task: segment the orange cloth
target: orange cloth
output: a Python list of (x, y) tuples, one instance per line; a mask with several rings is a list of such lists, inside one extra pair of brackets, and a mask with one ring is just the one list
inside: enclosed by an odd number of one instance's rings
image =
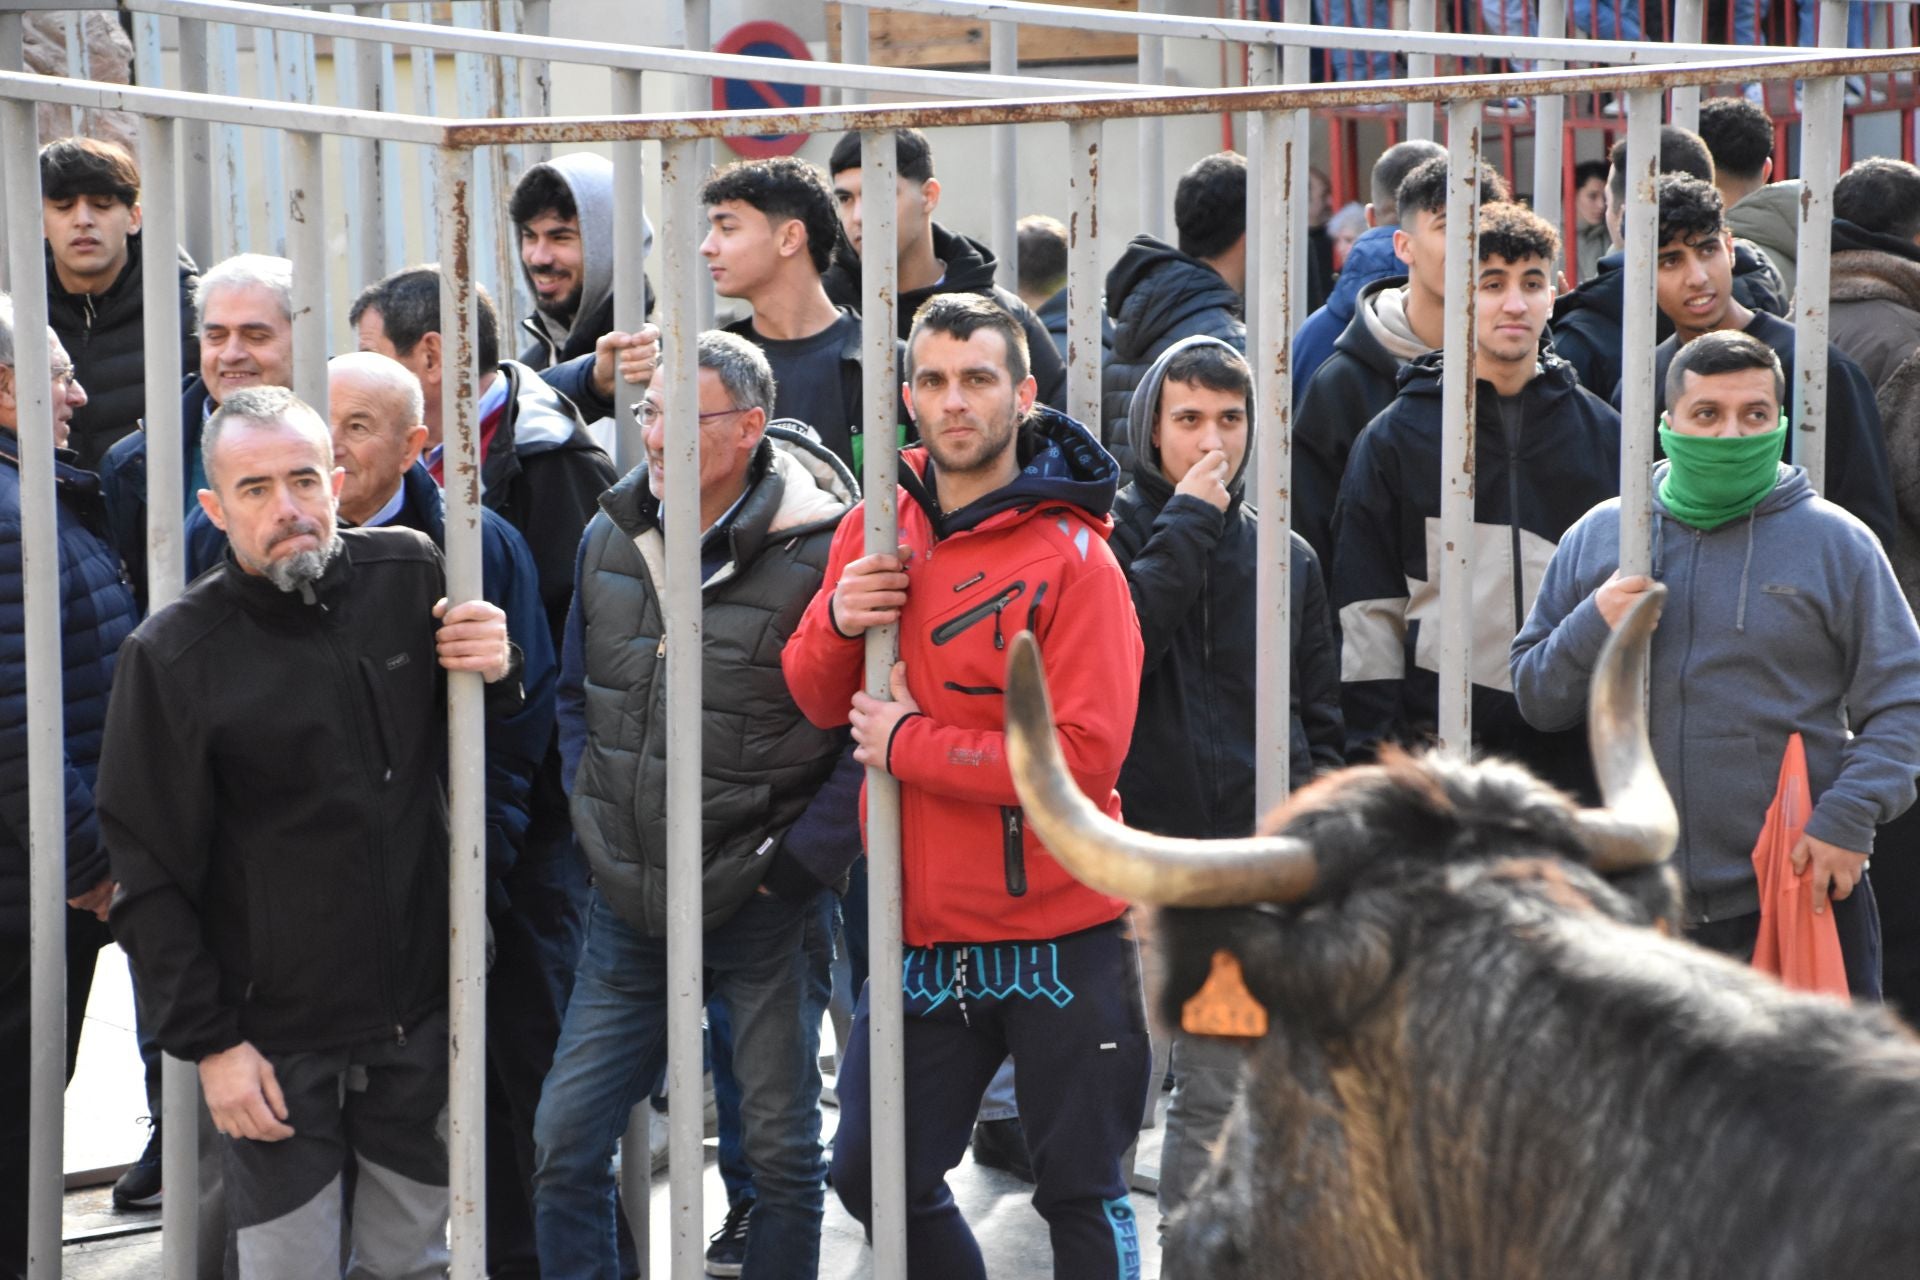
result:
[(1752, 855), (1759, 886), (1760, 924), (1752, 964), (1755, 969), (1775, 975), (1789, 988), (1848, 997), (1849, 991), (1833, 913), (1829, 911), (1816, 915), (1812, 909), (1809, 872), (1795, 873), (1790, 857), (1810, 817), (1812, 805), (1802, 736), (1796, 732), (1789, 739), (1781, 766), (1777, 789)]

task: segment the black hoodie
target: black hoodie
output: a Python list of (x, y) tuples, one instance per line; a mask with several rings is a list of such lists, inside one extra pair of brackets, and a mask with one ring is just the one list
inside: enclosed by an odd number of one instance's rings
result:
[[(142, 262), (144, 236), (128, 237), (128, 261), (116, 280), (99, 295), (69, 293), (59, 281), (50, 244), (45, 250), (49, 323), (73, 362), (76, 377), (88, 395), (88, 403), (73, 414), (70, 445), (81, 468), (97, 472), (109, 447), (134, 430), (145, 413), (144, 304)], [(199, 368), (199, 347), (192, 294), (198, 275), (197, 266), (184, 250), (179, 250), (177, 264), (183, 375), (192, 375)]]
[[(1600, 258), (1598, 274), (1555, 302), (1550, 335), (1555, 352), (1574, 367), (1581, 384), (1598, 396), (1612, 397), (1623, 375), (1621, 354), (1625, 251)], [(1788, 314), (1787, 300), (1772, 287), (1779, 277), (1765, 257), (1743, 241), (1735, 240), (1732, 295), (1747, 308), (1781, 317)], [(1673, 334), (1672, 323), (1655, 307), (1656, 343)]]
[[(909, 337), (915, 313), (925, 301), (940, 294), (973, 293), (992, 298), (1019, 321), (1027, 337), (1031, 372), (1036, 380), (1038, 401), (1065, 411), (1066, 367), (1046, 327), (1030, 307), (1015, 294), (994, 284), (997, 259), (990, 247), (970, 238), (949, 231), (936, 222), (931, 225), (934, 254), (944, 265), (944, 275), (936, 284), (899, 293), (896, 308), (898, 335), (903, 342)], [(862, 304), (862, 280), (859, 260), (844, 243), (821, 283), (833, 303), (858, 311)]]
[[(1594, 505), (1618, 494), (1620, 422), (1609, 406), (1579, 385), (1570, 364), (1544, 349), (1538, 373), (1517, 396), (1505, 401), (1484, 381), (1478, 383), (1472, 657), (1472, 720), (1476, 750), (1523, 761), (1543, 778), (1578, 794), (1594, 794), (1583, 732), (1541, 733), (1521, 718), (1512, 690), (1508, 655), (1560, 537)], [(1435, 582), (1441, 512), (1442, 353), (1410, 361), (1400, 372), (1400, 394), (1357, 441), (1348, 463), (1334, 522), (1333, 600), (1343, 634), (1343, 697), (1350, 761), (1370, 758), (1384, 741), (1419, 744), (1433, 736), (1438, 722), (1439, 584)]]
[(1102, 372), (1102, 403), (1103, 441), (1116, 457), (1124, 481), (1134, 468), (1126, 423), (1134, 391), (1161, 353), (1179, 339), (1203, 335), (1220, 340), (1244, 354), (1247, 339), (1240, 296), (1212, 267), (1150, 235), (1136, 235), (1106, 277), (1107, 308), (1115, 323), (1113, 345)]

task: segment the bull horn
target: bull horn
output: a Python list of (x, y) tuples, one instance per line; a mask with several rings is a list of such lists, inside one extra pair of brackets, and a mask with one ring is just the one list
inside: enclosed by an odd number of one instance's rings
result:
[(1079, 880), (1098, 891), (1137, 902), (1184, 907), (1218, 907), (1264, 902), (1288, 903), (1300, 900), (1315, 883), (1316, 865), (1312, 849), (1300, 840), (1282, 837), (1206, 840), (1162, 837), (1136, 831), (1112, 819), (1087, 798), (1067, 768), (1059, 748), (1039, 649), (1029, 632), (1016, 636), (1009, 656), (1006, 695), (1006, 749), (1014, 783), (1028, 821), (1050, 853)]
[(1651, 635), (1659, 619), (1668, 590), (1657, 582), (1635, 600), (1601, 652), (1590, 683), (1589, 743), (1605, 807), (1581, 811), (1578, 824), (1594, 870), (1614, 874), (1660, 865), (1668, 859), (1677, 842), (1678, 822), (1673, 803), (1660, 775), (1649, 744), (1645, 694)]

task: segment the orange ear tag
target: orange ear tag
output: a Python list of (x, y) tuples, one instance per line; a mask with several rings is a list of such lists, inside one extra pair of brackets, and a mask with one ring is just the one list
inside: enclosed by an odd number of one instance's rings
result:
[(1243, 1038), (1260, 1038), (1268, 1032), (1268, 1013), (1246, 987), (1241, 965), (1232, 953), (1224, 949), (1214, 952), (1210, 974), (1198, 992), (1182, 1006), (1181, 1028), (1189, 1034)]

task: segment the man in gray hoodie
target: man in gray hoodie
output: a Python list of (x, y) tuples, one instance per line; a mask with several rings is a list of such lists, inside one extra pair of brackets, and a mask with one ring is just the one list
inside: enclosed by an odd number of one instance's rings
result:
[[(515, 227), (523, 271), (536, 300), (536, 312), (521, 323), (533, 341), (521, 354), (520, 362), (538, 372), (593, 352), (598, 338), (614, 329), (613, 163), (604, 156), (583, 152), (562, 155), (531, 167), (516, 184), (509, 203), (509, 215)], [(643, 212), (643, 256), (650, 248), (654, 233)], [(643, 316), (652, 312), (652, 294), (643, 277)]]
[(1759, 898), (1751, 854), (1773, 795), (1788, 736), (1802, 734), (1815, 808), (1792, 855), (1796, 871), (1807, 872), (1816, 914), (1832, 899), (1850, 988), (1856, 1000), (1880, 998), (1880, 930), (1866, 871), (1876, 828), (1912, 805), (1920, 734), (1920, 633), (1875, 535), (1853, 516), (1815, 495), (1803, 469), (1778, 462), (1785, 376), (1771, 348), (1746, 333), (1730, 329), (1701, 335), (1675, 356), (1668, 370), (1662, 437), (1669, 459), (1656, 467), (1651, 577), (1618, 572), (1620, 501), (1601, 503), (1565, 535), (1551, 561), (1529, 618), (1510, 648), (1513, 684), (1522, 714), (1542, 730), (1571, 728), (1583, 717), (1588, 679), (1603, 643), (1634, 597), (1660, 580), (1672, 595), (1652, 646), (1650, 729), (1655, 756), (1681, 816), (1677, 863), (1686, 889), (1687, 932), (1698, 943), (1743, 959), (1750, 957), (1759, 926)]

